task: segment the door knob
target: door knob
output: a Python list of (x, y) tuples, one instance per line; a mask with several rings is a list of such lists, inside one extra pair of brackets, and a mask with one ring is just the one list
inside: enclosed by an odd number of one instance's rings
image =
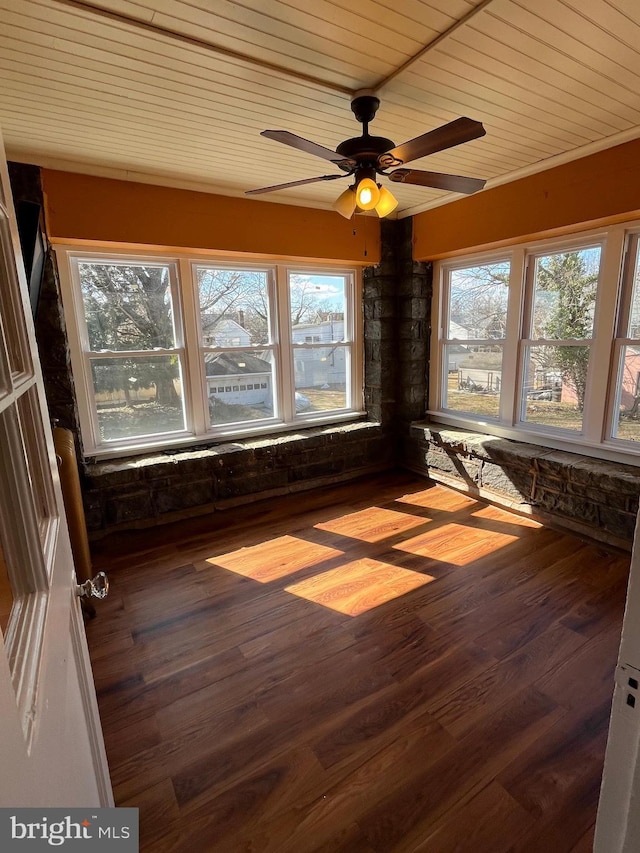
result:
[(76, 594), (83, 598), (91, 598), (104, 599), (108, 595), (109, 589), (109, 582), (106, 573), (100, 570), (94, 577), (76, 586)]

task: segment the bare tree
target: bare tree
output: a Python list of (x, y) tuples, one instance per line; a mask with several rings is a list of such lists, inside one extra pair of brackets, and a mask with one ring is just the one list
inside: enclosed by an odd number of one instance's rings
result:
[(465, 329), (469, 339), (497, 339), (505, 337), (508, 298), (509, 270), (505, 263), (485, 265), (454, 271), (451, 278), (450, 297), (450, 317), (452, 321)]

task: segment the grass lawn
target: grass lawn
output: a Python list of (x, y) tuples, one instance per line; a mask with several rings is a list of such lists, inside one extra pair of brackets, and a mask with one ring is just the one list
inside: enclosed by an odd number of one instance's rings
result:
[(184, 417), (181, 407), (163, 406), (151, 401), (141, 403), (110, 405), (99, 404), (97, 413), (101, 439), (107, 441), (145, 435), (151, 435), (180, 430), (184, 429)]
[[(107, 441), (146, 435), (155, 435), (184, 429), (183, 411), (181, 407), (162, 406), (153, 401), (146, 401), (129, 404), (98, 404), (98, 420), (101, 438)], [(219, 401), (210, 410), (211, 423), (215, 425), (271, 418), (272, 410), (262, 405), (254, 405), (229, 404)], [(344, 390), (314, 388), (297, 389), (309, 399), (311, 407), (305, 411), (325, 411), (345, 407), (346, 395)]]
[(309, 399), (312, 405), (308, 411), (324, 411), (344, 407), (346, 403), (346, 390), (314, 388), (298, 388), (297, 390)]
[[(565, 429), (580, 431), (582, 427), (582, 415), (574, 404), (539, 400), (528, 402), (526, 413), (526, 419), (529, 423)], [(495, 394), (457, 390), (457, 377), (449, 379), (448, 400), (448, 408), (455, 411), (466, 412), (489, 418), (497, 418), (499, 413), (499, 396)]]
[(618, 425), (617, 435), (616, 437), (620, 439), (636, 441), (640, 441), (640, 421), (628, 419), (620, 419)]

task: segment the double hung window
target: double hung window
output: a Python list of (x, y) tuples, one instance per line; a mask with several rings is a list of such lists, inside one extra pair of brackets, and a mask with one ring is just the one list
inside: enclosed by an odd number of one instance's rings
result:
[(359, 306), (359, 278), (356, 270), (327, 267), (297, 268), (279, 264), (191, 257), (165, 258), (145, 253), (134, 257), (61, 248), (58, 252), (85, 453), (92, 455), (116, 455), (155, 446), (180, 446), (198, 440), (253, 435), (295, 426), (343, 420), (356, 416), (362, 409)]
[(620, 309), (617, 324), (617, 334), (614, 344), (613, 367), (614, 378), (611, 411), (611, 436), (621, 441), (640, 442), (640, 245), (640, 235), (636, 233), (629, 236), (624, 268)]
[(601, 252), (600, 245), (529, 256), (527, 268), (525, 327), (523, 331), (519, 416), (522, 423), (582, 432), (593, 338), (595, 311)]
[(440, 262), (436, 268), (436, 296), (434, 300), (434, 338), (432, 350), (430, 415), (443, 422), (555, 447), (580, 450), (600, 457), (634, 459), (640, 439), (640, 236), (635, 228), (622, 225), (590, 235), (512, 248), (501, 255), (488, 254)]
[(450, 410), (465, 412), (484, 417), (499, 418), (503, 361), (509, 288), (509, 260), (498, 261), (466, 267), (452, 267), (447, 270), (444, 310), (444, 336), (442, 342), (442, 363), (446, 373), (446, 381), (443, 385), (442, 406)]

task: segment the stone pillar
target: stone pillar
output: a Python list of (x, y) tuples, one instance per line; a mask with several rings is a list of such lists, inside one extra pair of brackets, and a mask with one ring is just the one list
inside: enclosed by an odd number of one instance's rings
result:
[(398, 269), (396, 239), (398, 231), (396, 222), (382, 220), (381, 261), (378, 266), (365, 268), (363, 284), (364, 334), (364, 380), (365, 406), (370, 419), (380, 422), (385, 427), (393, 430), (395, 424), (398, 382), (397, 357), (397, 311)]
[(399, 272), (397, 302), (398, 330), (398, 359), (399, 381), (397, 413), (398, 425), (399, 461), (402, 465), (406, 461), (411, 422), (424, 418), (428, 405), (428, 383), (431, 323), (432, 264), (413, 260), (412, 228), (413, 222), (412, 217), (397, 221), (400, 231), (398, 243), (398, 254)]
[(423, 418), (426, 410), (432, 279), (432, 265), (412, 260), (412, 218), (400, 220), (382, 220), (381, 261), (378, 266), (365, 269), (364, 278), (365, 358), (365, 403), (370, 418), (379, 421), (393, 436), (397, 461), (403, 463), (411, 421)]

